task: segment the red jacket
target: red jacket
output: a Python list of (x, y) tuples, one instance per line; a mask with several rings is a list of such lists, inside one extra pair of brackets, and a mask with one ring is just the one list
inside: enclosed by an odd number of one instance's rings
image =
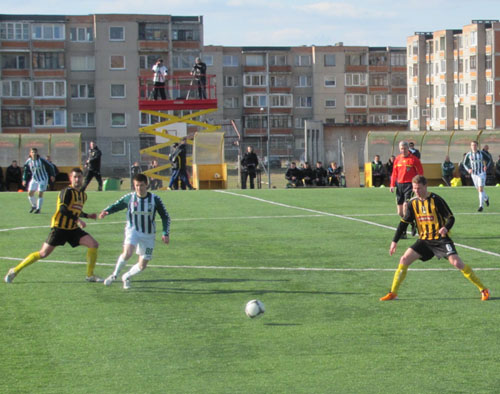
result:
[(411, 183), (414, 176), (419, 175), (423, 175), (423, 169), (422, 165), (420, 161), (417, 157), (410, 153), (406, 158), (403, 154), (398, 155), (395, 160), (394, 163), (390, 186), (394, 187), (396, 183)]

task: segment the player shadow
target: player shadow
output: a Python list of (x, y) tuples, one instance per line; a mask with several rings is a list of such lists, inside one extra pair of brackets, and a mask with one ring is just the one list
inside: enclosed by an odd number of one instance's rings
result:
[(264, 323), (265, 326), (277, 326), (281, 327), (292, 326), (300, 326), (303, 324), (285, 323)]

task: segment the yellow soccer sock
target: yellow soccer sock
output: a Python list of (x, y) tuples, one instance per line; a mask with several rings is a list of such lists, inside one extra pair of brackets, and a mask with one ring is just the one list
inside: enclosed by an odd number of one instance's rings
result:
[(394, 275), (391, 291), (392, 293), (397, 294), (400, 286), (401, 284), (404, 280), (406, 276), (408, 270), (408, 266), (401, 264), (400, 263)]
[(94, 269), (96, 264), (97, 256), (97, 248), (88, 248), (87, 255), (87, 277), (93, 276), (94, 274)]
[(478, 287), (480, 291), (484, 290), (486, 288), (475, 274), (471, 268), (466, 264), (464, 264), (464, 267), (461, 271), (466, 278), (470, 281), (477, 287)]
[(14, 268), (14, 272), (17, 274), (18, 273), (23, 269), (32, 264), (40, 259), (41, 259), (40, 253), (38, 252), (34, 252), (29, 255), (19, 264)]

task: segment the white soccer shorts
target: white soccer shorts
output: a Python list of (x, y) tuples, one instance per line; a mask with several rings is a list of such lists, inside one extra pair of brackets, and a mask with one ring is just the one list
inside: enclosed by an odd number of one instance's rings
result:
[(33, 179), (31, 179), (28, 186), (28, 191), (32, 191), (45, 192), (47, 189), (47, 182), (38, 182)]
[(124, 245), (132, 245), (136, 246), (136, 254), (140, 256), (144, 259), (148, 261), (152, 259), (155, 243), (155, 234), (146, 234), (139, 232), (134, 229), (125, 228), (125, 234)]
[(471, 175), (472, 180), (475, 187), (477, 188), (482, 186), (483, 187), (485, 186), (486, 180), (486, 173), (482, 172), (484, 173), (478, 175), (472, 174)]

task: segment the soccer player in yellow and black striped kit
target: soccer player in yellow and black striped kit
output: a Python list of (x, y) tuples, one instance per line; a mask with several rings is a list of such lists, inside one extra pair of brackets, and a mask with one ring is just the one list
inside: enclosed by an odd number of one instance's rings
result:
[(390, 247), (389, 254), (393, 255), (396, 250), (397, 244), (402, 235), (406, 233), (407, 228), (410, 223), (415, 222), (419, 233), (419, 238), (413, 245), (409, 247), (401, 258), (392, 283), (391, 291), (379, 300), (387, 301), (396, 299), (401, 284), (405, 278), (409, 266), (418, 259), (426, 261), (435, 256), (439, 258), (446, 257), (450, 263), (462, 272), (464, 276), (476, 286), (481, 293), (481, 298), (484, 302), (490, 298), (490, 291), (486, 288), (468, 265), (464, 263), (458, 255), (454, 244), (448, 235), (455, 221), (453, 214), (445, 201), (437, 195), (427, 191), (427, 179), (421, 175), (417, 175), (412, 180), (412, 188), (416, 196), (409, 201), (408, 208), (397, 229)]
[(82, 245), (87, 247), (87, 273), (86, 280), (89, 282), (102, 282), (102, 279), (94, 275), (94, 269), (97, 258), (98, 242), (89, 234), (82, 229), (87, 225), (79, 217), (96, 219), (97, 213), (87, 214), (82, 210), (87, 197), (85, 192), (81, 190), (83, 182), (83, 174), (81, 168), (73, 168), (70, 174), (71, 185), (61, 191), (58, 197), (56, 211), (52, 218), (50, 234), (38, 252), (34, 252), (29, 255), (19, 264), (15, 267), (10, 269), (4, 279), (6, 283), (11, 283), (21, 270), (41, 259), (45, 258), (50, 255), (57, 246), (63, 245), (67, 242), (73, 247)]

